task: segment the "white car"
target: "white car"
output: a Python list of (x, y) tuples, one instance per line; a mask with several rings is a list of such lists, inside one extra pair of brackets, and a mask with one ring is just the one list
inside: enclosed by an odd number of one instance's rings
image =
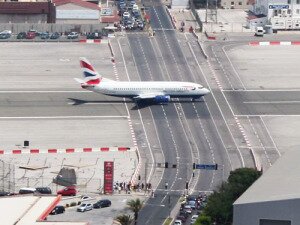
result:
[(90, 197), (91, 196), (83, 195), (81, 198), (82, 201), (89, 200), (94, 199)]
[(129, 11), (128, 13), (127, 11), (123, 13), (123, 18), (128, 18), (129, 20), (130, 16)]
[(76, 32), (72, 32), (68, 34), (67, 37), (69, 39), (74, 39), (78, 38), (79, 34)]
[(182, 225), (182, 221), (180, 220), (175, 220), (174, 225)]
[(198, 217), (198, 215), (193, 215), (191, 219), (190, 224), (194, 224), (196, 221)]
[(10, 30), (5, 30), (1, 32), (0, 33), (1, 34), (12, 34), (12, 31)]
[(91, 203), (84, 203), (80, 205), (77, 209), (78, 212), (83, 212), (88, 211), (93, 209), (93, 207)]
[(138, 5), (136, 4), (134, 4), (132, 8), (133, 11), (136, 10), (134, 11), (138, 10)]

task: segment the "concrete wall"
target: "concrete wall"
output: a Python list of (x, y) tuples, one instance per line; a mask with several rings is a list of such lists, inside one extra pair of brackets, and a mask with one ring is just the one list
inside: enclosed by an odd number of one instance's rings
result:
[(3, 23), (40, 23), (46, 23), (47, 21), (47, 14), (0, 14), (0, 22)]
[(42, 24), (16, 23), (9, 24), (7, 23), (3, 23), (5, 24), (0, 23), (0, 31), (6, 30), (10, 30), (15, 34), (19, 33), (20, 32), (26, 32), (31, 29), (34, 29), (41, 32), (47, 32), (45, 31), (52, 32), (70, 32), (71, 30), (75, 30), (82, 33), (87, 32), (92, 32), (98, 30), (98, 31), (105, 27), (107, 25), (105, 24)]
[(291, 225), (300, 225), (300, 199), (288, 199), (290, 200), (274, 201), (257, 203), (253, 203), (234, 205), (233, 225), (260, 225), (260, 219), (264, 219), (282, 221), (291, 221)]
[(222, 8), (229, 9), (249, 9), (253, 6), (247, 4), (248, 2), (248, 0), (221, 0), (221, 4), (220, 2)]

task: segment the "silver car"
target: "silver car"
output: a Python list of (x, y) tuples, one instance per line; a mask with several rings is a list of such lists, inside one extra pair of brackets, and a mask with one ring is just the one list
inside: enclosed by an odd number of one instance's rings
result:
[(84, 203), (80, 205), (77, 209), (78, 212), (83, 212), (88, 211), (93, 209), (93, 207), (91, 203)]

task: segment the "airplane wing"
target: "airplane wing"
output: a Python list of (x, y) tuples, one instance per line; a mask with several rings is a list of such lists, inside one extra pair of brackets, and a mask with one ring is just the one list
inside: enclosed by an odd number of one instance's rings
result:
[(146, 94), (141, 94), (133, 98), (136, 100), (149, 99), (153, 99), (157, 97), (158, 96), (164, 96), (164, 93), (144, 93)]

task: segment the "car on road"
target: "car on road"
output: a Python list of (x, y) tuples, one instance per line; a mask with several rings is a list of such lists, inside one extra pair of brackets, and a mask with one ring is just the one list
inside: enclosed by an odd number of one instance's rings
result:
[(93, 208), (99, 208), (110, 207), (111, 205), (111, 201), (107, 199), (102, 199), (104, 200), (100, 200), (93, 204)]
[(182, 221), (180, 220), (175, 220), (174, 225), (182, 225)]
[(85, 200), (89, 200), (94, 199), (92, 197), (85, 195), (84, 195), (81, 197), (81, 201)]
[(75, 196), (77, 193), (76, 187), (74, 186), (69, 186), (61, 190), (57, 191), (58, 196), (59, 195), (66, 196)]
[(194, 224), (196, 221), (198, 217), (198, 215), (193, 215), (190, 221), (190, 224)]
[(123, 13), (123, 19), (127, 18), (128, 20), (130, 17), (130, 13), (126, 11)]
[(187, 219), (188, 218), (183, 215), (178, 215), (176, 219), (179, 220), (181, 220), (183, 223), (186, 222)]
[(68, 34), (67, 37), (69, 39), (75, 39), (79, 37), (79, 34), (76, 32), (72, 32)]
[(20, 32), (19, 34), (18, 32), (17, 39), (25, 39), (26, 37), (26, 32)]
[(88, 211), (93, 209), (93, 205), (90, 203), (84, 203), (80, 205), (77, 209), (78, 212), (83, 212)]
[(87, 35), (87, 39), (101, 39), (102, 38), (102, 34), (99, 32), (92, 32), (94, 33), (90, 33)]
[(192, 200), (190, 200), (189, 202), (188, 200), (188, 205), (190, 205), (192, 209), (196, 209), (196, 201)]
[(184, 207), (184, 211), (188, 213), (189, 214), (193, 213), (192, 212), (192, 207), (189, 205), (185, 205)]
[(50, 39), (57, 39), (61, 36), (60, 35), (58, 32), (54, 32), (56, 33), (52, 33), (50, 36)]
[(52, 194), (52, 192), (50, 188), (48, 187), (37, 187), (36, 190), (37, 193), (44, 194)]
[(54, 209), (49, 213), (52, 215), (60, 214), (65, 212), (65, 210), (64, 206), (58, 205), (59, 206), (55, 206)]

